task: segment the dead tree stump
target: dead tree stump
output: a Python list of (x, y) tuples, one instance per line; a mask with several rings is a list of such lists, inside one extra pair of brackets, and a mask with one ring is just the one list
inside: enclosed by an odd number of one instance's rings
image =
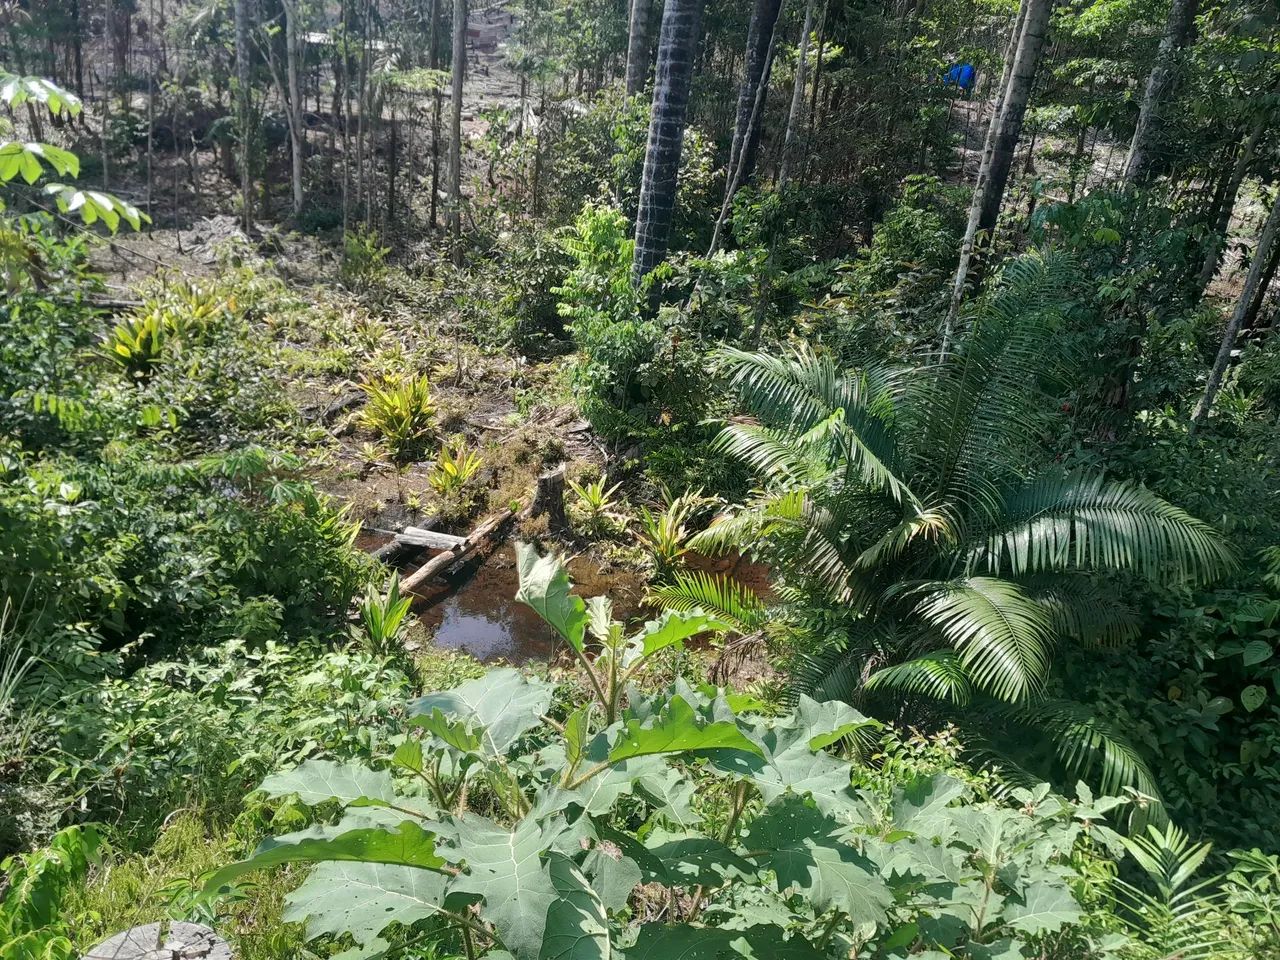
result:
[(547, 514), (548, 524), (550, 532), (559, 532), (567, 528), (568, 524), (565, 511), (564, 495), (566, 467), (563, 463), (557, 467), (539, 476), (532, 512), (533, 516)]
[(104, 941), (85, 954), (82, 960), (235, 960), (230, 945), (206, 925), (184, 922), (157, 922), (136, 927), (118, 934)]

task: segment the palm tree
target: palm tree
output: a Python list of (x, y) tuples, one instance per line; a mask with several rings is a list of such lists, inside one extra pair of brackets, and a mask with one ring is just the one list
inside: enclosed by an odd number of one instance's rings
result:
[[(1051, 394), (1071, 370), (1070, 355), (1051, 339), (1072, 265), (1059, 256), (1032, 254), (1009, 264), (990, 298), (967, 311), (956, 345), (911, 371), (874, 365), (844, 373), (832, 358), (801, 347), (788, 357), (725, 350), (723, 367), (749, 414), (726, 424), (716, 445), (754, 470), (763, 486), (743, 507), (720, 516), (691, 545), (707, 552), (738, 549), (772, 565), (781, 604), (773, 611), (807, 640), (792, 672), (798, 690), (903, 718), (944, 715), (970, 721), (970, 737), (1024, 723), (1050, 732), (1058, 763), (1080, 776), (1097, 775), (1105, 791), (1129, 784), (1158, 795), (1141, 758), (1088, 709), (1047, 697), (1054, 647), (1060, 643), (1114, 643), (1132, 634), (1135, 619), (1115, 591), (1115, 578), (1133, 575), (1160, 582), (1207, 581), (1232, 568), (1232, 555), (1213, 529), (1142, 487), (1092, 473), (1041, 469), (1043, 432), (1058, 407)], [(696, 600), (710, 608), (733, 607), (728, 588), (722, 601), (702, 582)], [(678, 605), (679, 584), (659, 593)]]
[(700, 35), (700, 25), (704, 0), (666, 0), (661, 25), (650, 122), (636, 221), (635, 248), (632, 276), (634, 286), (639, 287), (643, 279), (665, 259), (673, 220), (677, 183), (695, 55)]

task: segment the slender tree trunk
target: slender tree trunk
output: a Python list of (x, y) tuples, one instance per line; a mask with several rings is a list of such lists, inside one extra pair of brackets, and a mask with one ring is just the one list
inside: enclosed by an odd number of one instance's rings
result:
[(463, 89), (466, 59), (467, 0), (454, 0), (453, 9), (450, 144), (448, 175), (449, 203), (448, 219), (452, 248), (453, 263), (458, 266), (462, 266), (463, 256), (461, 237), (461, 129)]
[(1256, 293), (1244, 315), (1241, 329), (1250, 331), (1256, 328), (1258, 318), (1266, 301), (1267, 297), (1280, 265), (1280, 242), (1273, 242), (1267, 264), (1259, 283)]
[(694, 61), (699, 39), (703, 0), (665, 0), (656, 67), (653, 102), (637, 213), (635, 249), (632, 276), (636, 286), (665, 259), (673, 220), (678, 175)]
[(1280, 191), (1278, 191), (1258, 241), (1244, 286), (1224, 333), (1220, 348), (1207, 380), (1204, 394), (1199, 403), (1192, 418), (1192, 431), (1198, 429), (1207, 418), (1219, 391), (1237, 341), (1240, 330), (1258, 292), (1272, 254), (1272, 246), (1280, 226)]
[(250, 48), (247, 0), (235, 0), (234, 7), (235, 42), (235, 60), (237, 83), (237, 108), (240, 143), (239, 153), (241, 186), (242, 222), (246, 235), (251, 230), (253, 215), (253, 202), (251, 186), (250, 153), (250, 81), (249, 64)]
[(1199, 0), (1172, 0), (1165, 33), (1160, 43), (1154, 66), (1148, 78), (1135, 131), (1132, 138), (1123, 180), (1129, 185), (1146, 181), (1151, 175), (1161, 121), (1160, 112), (1173, 84), (1178, 53), (1186, 44), (1191, 34), (1198, 9)]
[(826, 38), (826, 32), (831, 0), (824, 0), (822, 17), (820, 21), (812, 87), (812, 93), (809, 104), (808, 125), (808, 136), (812, 140), (817, 118), (817, 110)]
[[(735, 160), (727, 170), (727, 183), (721, 209), (715, 223), (709, 249), (705, 257), (709, 258), (719, 249), (723, 231), (730, 215), (737, 192), (748, 176), (748, 151), (739, 149)], [(764, 105), (772, 71), (777, 33), (776, 28), (771, 34), (764, 54), (764, 68), (760, 81), (756, 86), (755, 100), (744, 132), (743, 143), (750, 143), (755, 136), (763, 117)]]
[(286, 66), (288, 89), (287, 115), (291, 140), (291, 169), (293, 212), (296, 217), (302, 213), (304, 202), (303, 168), (304, 150), (303, 114), (304, 108), (299, 79), (299, 51), (298, 26), (299, 11), (296, 0), (286, 0), (284, 6), (286, 17)]
[(780, 192), (786, 187), (793, 152), (797, 126), (803, 106), (806, 79), (809, 36), (812, 28), (813, 0), (807, 0), (804, 19), (798, 52), (798, 58), (792, 93), (792, 98), (786, 126), (776, 189)]
[(628, 97), (635, 96), (643, 90), (649, 67), (649, 49), (647, 33), (651, 0), (631, 0), (630, 6), (628, 40), (625, 80), (625, 92)]
[(1236, 159), (1219, 206), (1213, 230), (1208, 239), (1208, 246), (1201, 269), (1196, 281), (1196, 291), (1202, 297), (1217, 272), (1221, 255), (1240, 188), (1251, 164), (1258, 142), (1266, 128), (1265, 119), (1260, 117)]
[(976, 243), (985, 193), (1005, 101), (1029, 5), (1035, 0), (1022, 0), (1006, 50), (1000, 82), (996, 89), (992, 115), (989, 121), (961, 248), (943, 333), (943, 350), (948, 346), (963, 297), (966, 282)]
[(1004, 101), (983, 196), (978, 231), (989, 239), (993, 234), (998, 219), (1023, 122), (1047, 35), (1056, 0), (1027, 0), (1026, 14)]
[(742, 160), (742, 182), (748, 181), (754, 169), (759, 144), (761, 123), (752, 124), (753, 115), (757, 113), (762, 117), (764, 113), (756, 110), (759, 89), (762, 83), (767, 87), (766, 71), (769, 52), (783, 0), (756, 0), (749, 24), (744, 64), (744, 75), (737, 102), (735, 125), (728, 168), (730, 179)]
[(83, 65), (83, 46), (81, 12), (81, 5), (80, 0), (73, 0), (72, 9), (73, 37), (72, 35), (75, 91), (83, 101), (85, 97)]

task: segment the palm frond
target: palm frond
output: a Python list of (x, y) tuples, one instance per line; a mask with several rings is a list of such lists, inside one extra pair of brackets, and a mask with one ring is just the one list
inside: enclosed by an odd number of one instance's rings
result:
[(662, 584), (650, 590), (647, 600), (658, 604), (664, 608), (684, 612), (700, 609), (733, 626), (738, 633), (747, 634), (759, 629), (765, 618), (765, 605), (751, 589), (729, 576), (715, 576), (702, 571), (677, 571), (670, 583)]
[(1089, 575), (1058, 572), (1019, 580), (1025, 591), (1042, 605), (1054, 622), (1056, 634), (1078, 640), (1088, 645), (1118, 645), (1136, 636), (1141, 623), (1138, 613), (1110, 587)]
[[(1071, 775), (1095, 785), (1102, 793), (1116, 795), (1126, 788), (1136, 789), (1159, 804), (1161, 797), (1158, 785), (1149, 766), (1130, 740), (1112, 724), (1085, 705), (1068, 700), (1048, 699), (1012, 709), (997, 709), (995, 713), (1005, 721), (1013, 721), (1044, 733), (1053, 746), (1056, 758)], [(1154, 811), (1156, 819), (1164, 820), (1162, 806)]]
[(993, 578), (972, 577), (963, 579), (923, 584), (912, 589), (911, 593), (922, 597), (914, 606), (913, 613), (936, 630), (954, 649), (976, 688), (987, 691), (1000, 700), (1015, 702), (1026, 700), (1041, 687), (1049, 666), (1049, 652), (1054, 639), (1052, 620), (1040, 605), (1012, 582)]
[(803, 488), (795, 488), (778, 493), (758, 495), (740, 511), (723, 513), (715, 517), (707, 528), (691, 536), (688, 542), (692, 549), (714, 555), (733, 549), (748, 551), (751, 545), (781, 529), (788, 528), (801, 529), (805, 519), (807, 495)]
[(1139, 485), (1111, 481), (1096, 474), (1064, 474), (1040, 478), (1005, 497), (1002, 515), (993, 524), (995, 529), (969, 550), (968, 569), (1019, 576), (1036, 572), (1077, 569), (1130, 570), (1152, 579), (1163, 574), (1200, 582), (1212, 580), (1236, 568), (1235, 554), (1215, 529)]
[(936, 700), (946, 701), (962, 706), (969, 702), (974, 692), (967, 673), (954, 650), (938, 650), (900, 664), (882, 669), (871, 675), (866, 683), (867, 690), (895, 691), (926, 696)]
[(1139, 960), (1208, 960), (1230, 955), (1226, 904), (1215, 877), (1191, 882), (1211, 851), (1210, 844), (1192, 844), (1183, 831), (1169, 823), (1163, 830), (1148, 826), (1148, 834), (1124, 839), (1125, 846), (1143, 871), (1155, 892), (1121, 878), (1114, 881), (1119, 909), (1117, 913), (1128, 925), (1132, 946), (1127, 955)]

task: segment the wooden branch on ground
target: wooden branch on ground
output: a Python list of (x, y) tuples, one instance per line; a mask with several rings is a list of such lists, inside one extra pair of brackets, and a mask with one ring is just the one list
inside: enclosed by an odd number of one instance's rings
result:
[(396, 535), (396, 541), (409, 545), (440, 550), (454, 549), (465, 543), (467, 538), (431, 530), (426, 528), (409, 526), (403, 532)]
[(473, 529), (467, 537), (434, 557), (401, 581), (400, 587), (403, 592), (411, 592), (441, 573), (458, 561), (471, 554), (509, 521), (517, 515), (514, 510), (507, 510), (490, 517)]
[[(371, 557), (389, 565), (394, 565), (402, 561), (410, 559), (420, 553), (423, 547), (401, 541), (399, 535), (392, 533), (393, 539), (384, 545), (371, 552)], [(419, 527), (414, 529), (429, 530), (439, 523), (439, 516), (431, 516), (422, 521)], [(374, 532), (391, 532), (375, 530)]]

